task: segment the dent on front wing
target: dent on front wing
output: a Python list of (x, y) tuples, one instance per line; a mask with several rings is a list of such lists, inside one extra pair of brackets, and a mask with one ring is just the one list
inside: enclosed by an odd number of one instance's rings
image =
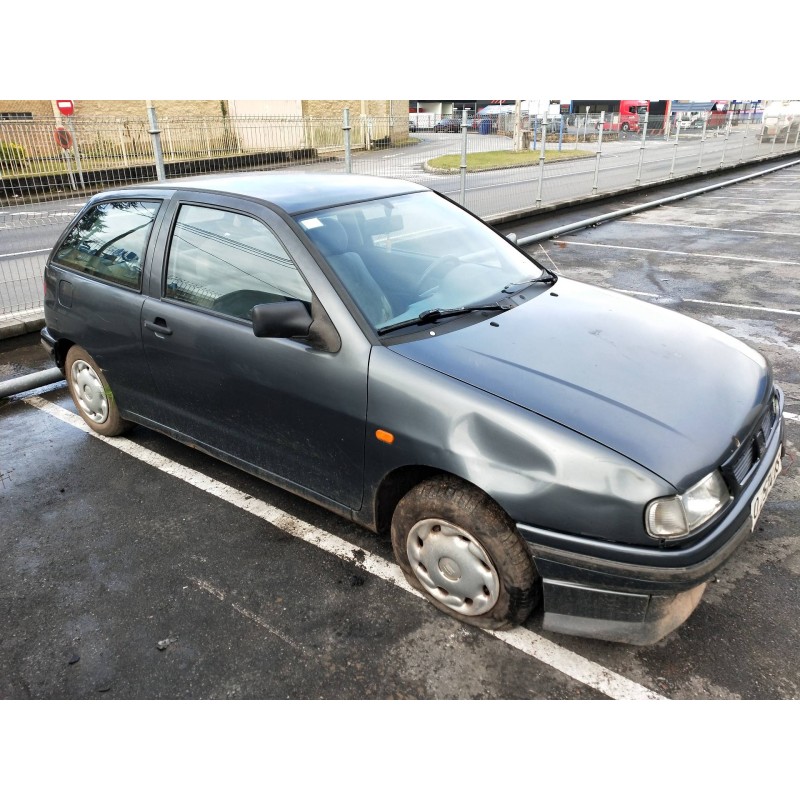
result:
[(447, 446), (459, 465), (462, 474), (499, 502), (514, 520), (553, 530), (622, 542), (653, 545), (642, 524), (644, 508), (651, 499), (675, 491), (670, 485), (624, 457), (572, 431), (515, 408), (511, 418), (507, 412), (501, 416), (473, 411), (451, 417)]
[[(672, 494), (676, 490), (670, 484), (629, 459), (572, 430), (510, 402), (382, 348), (374, 348), (370, 365), (366, 475), (367, 485), (377, 486), (385, 475), (405, 466), (424, 466), (449, 472), (474, 484), (498, 502), (514, 521), (552, 530), (641, 545), (653, 546), (644, 529), (644, 507), (655, 497)], [(393, 445), (379, 444), (373, 434), (378, 427), (394, 434)]]

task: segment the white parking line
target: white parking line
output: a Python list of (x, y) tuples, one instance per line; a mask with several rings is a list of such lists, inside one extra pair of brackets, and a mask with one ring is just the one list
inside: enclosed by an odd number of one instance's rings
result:
[[(773, 313), (800, 316), (800, 312), (786, 309), (778, 309), (767, 307), (728, 303), (695, 299), (674, 298), (678, 302), (701, 304), (748, 310), (752, 310)], [(665, 296), (654, 293), (620, 289), (613, 289), (613, 291), (633, 295), (654, 298), (659, 298)]]
[[(80, 417), (41, 397), (33, 396), (22, 401), (76, 428), (135, 458), (260, 518), (283, 531), (342, 559), (355, 564), (373, 575), (417, 596), (422, 596), (407, 583), (399, 567), (338, 537), (299, 519), (279, 509), (192, 469), (174, 462), (122, 437), (108, 438), (98, 435), (88, 428)], [(524, 628), (517, 628), (510, 631), (487, 633), (568, 676), (614, 699), (629, 700), (664, 700), (669, 699), (635, 682), (558, 645)], [(240, 607), (238, 613), (246, 613)]]
[(582, 242), (566, 240), (560, 240), (564, 244), (572, 246), (582, 246), (635, 251), (671, 255), (687, 256), (694, 258), (700, 258), (741, 261), (752, 263), (780, 265), (800, 266), (800, 262), (759, 259), (754, 258), (728, 255), (705, 254), (701, 253), (656, 249), (588, 242)]
[(800, 312), (791, 310), (757, 306), (712, 301), (695, 299), (682, 299), (681, 302), (701, 304), (742, 309), (789, 315), (800, 316)]
[(49, 252), (51, 248), (45, 248), (37, 250), (29, 251), (24, 251), (12, 253), (0, 253), (0, 258), (5, 257), (9, 257), (20, 256), (29, 254), (33, 254), (45, 252)]
[[(744, 207), (740, 210), (728, 207), (724, 209), (725, 213), (735, 213), (752, 215), (753, 211), (753, 207), (752, 203), (740, 204)], [(770, 217), (783, 216), (800, 216), (800, 212), (792, 211), (776, 211), (770, 210)], [(720, 208), (716, 207), (691, 206), (693, 211), (703, 211), (720, 212)], [(736, 204), (730, 203), (731, 206)]]
[(729, 232), (758, 234), (759, 235), (786, 236), (800, 237), (800, 233), (796, 232), (744, 229), (740, 229), (707, 225), (692, 225), (681, 223), (657, 222), (650, 222), (635, 220), (630, 220), (630, 224), (641, 226), (674, 227), (689, 229), (710, 230)]

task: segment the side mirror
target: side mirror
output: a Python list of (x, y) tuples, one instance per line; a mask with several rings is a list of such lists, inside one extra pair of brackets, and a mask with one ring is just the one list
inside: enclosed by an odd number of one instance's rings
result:
[(312, 322), (312, 318), (304, 303), (297, 300), (280, 302), (257, 305), (252, 310), (252, 324), (254, 335), (260, 338), (287, 338), (307, 336)]
[(512, 232), (506, 235), (506, 237), (511, 243), (516, 244), (517, 242), (517, 237), (516, 233)]

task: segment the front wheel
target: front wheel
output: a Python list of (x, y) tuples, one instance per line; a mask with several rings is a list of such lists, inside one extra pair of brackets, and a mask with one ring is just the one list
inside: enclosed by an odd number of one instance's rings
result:
[(70, 348), (65, 359), (65, 370), (68, 387), (73, 401), (82, 418), (93, 431), (109, 437), (119, 435), (132, 426), (120, 416), (112, 391), (102, 371), (89, 354), (82, 348), (76, 345)]
[(464, 623), (488, 629), (500, 629), (523, 623), (540, 600), (541, 590), (537, 574), (527, 547), (508, 516), (489, 498), (479, 490), (449, 476), (440, 476), (421, 483), (402, 498), (393, 515), (391, 533), (395, 557), (410, 584), (419, 590), (434, 606)]

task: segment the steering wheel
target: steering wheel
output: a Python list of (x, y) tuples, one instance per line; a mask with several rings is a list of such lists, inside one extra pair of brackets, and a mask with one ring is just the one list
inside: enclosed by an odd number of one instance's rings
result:
[(429, 277), (441, 271), (442, 275), (436, 277), (442, 277), (455, 267), (459, 265), (460, 262), (458, 258), (452, 255), (444, 255), (434, 260), (425, 270), (415, 286), (415, 291), (419, 293)]

